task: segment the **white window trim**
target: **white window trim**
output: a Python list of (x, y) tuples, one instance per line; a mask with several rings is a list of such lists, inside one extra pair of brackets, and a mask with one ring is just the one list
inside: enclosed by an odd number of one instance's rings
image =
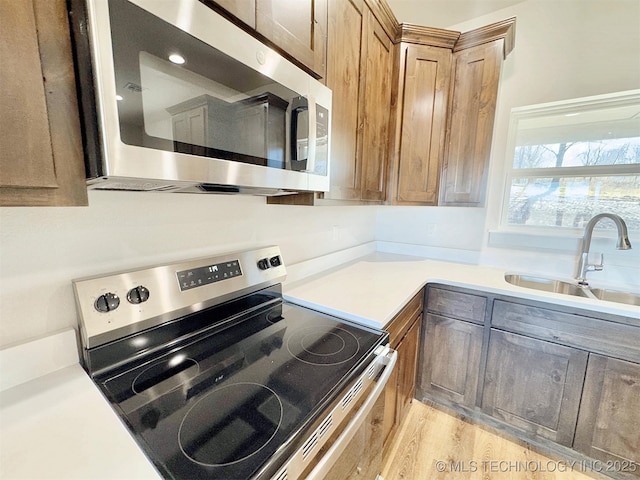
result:
[[(490, 232), (488, 245), (505, 248), (510, 244), (515, 247), (536, 248), (545, 248), (551, 239), (559, 250), (574, 250), (568, 247), (576, 244), (582, 236), (583, 228), (530, 226), (524, 225), (509, 225), (508, 220), (509, 203), (510, 197), (508, 190), (511, 186), (513, 177), (591, 176), (600, 173), (614, 173), (618, 175), (638, 174), (639, 165), (625, 165), (520, 169), (513, 169), (513, 161), (515, 153), (518, 123), (524, 119), (546, 116), (553, 114), (565, 114), (592, 110), (600, 105), (610, 107), (640, 103), (640, 89), (564, 101), (553, 102), (532, 106), (512, 108), (511, 112), (505, 160), (505, 169), (499, 226), (498, 230)], [(603, 235), (604, 238), (614, 238), (615, 232)], [(574, 237), (573, 241), (566, 241), (567, 237)]]

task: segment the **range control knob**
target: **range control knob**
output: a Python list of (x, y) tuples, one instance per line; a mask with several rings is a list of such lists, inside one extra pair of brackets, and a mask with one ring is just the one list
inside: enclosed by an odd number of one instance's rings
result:
[(97, 298), (94, 304), (95, 309), (100, 312), (105, 313), (117, 309), (120, 304), (120, 298), (115, 294), (110, 292), (102, 295)]
[(133, 288), (128, 292), (127, 297), (128, 302), (134, 304), (139, 304), (145, 302), (149, 299), (149, 290), (145, 287), (141, 285)]
[(267, 258), (263, 258), (263, 259), (258, 260), (257, 265), (260, 270), (266, 270), (269, 268), (270, 268), (269, 260)]
[(280, 256), (274, 256), (269, 259), (269, 262), (272, 267), (277, 267), (281, 265), (282, 263)]

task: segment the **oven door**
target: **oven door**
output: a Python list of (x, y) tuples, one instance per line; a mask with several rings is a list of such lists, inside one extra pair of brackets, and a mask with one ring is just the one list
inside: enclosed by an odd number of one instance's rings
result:
[[(234, 192), (232, 187), (328, 191), (328, 153), (331, 92), (316, 80), (197, 0), (88, 0), (87, 4), (95, 94), (99, 131), (94, 135), (102, 142), (102, 148), (89, 157), (88, 173), (92, 188), (171, 191)], [(96, 123), (94, 118), (87, 118), (84, 123), (89, 128)]]
[(387, 346), (371, 364), (362, 376), (353, 383), (326, 415), (322, 415), (318, 426), (271, 480), (293, 480), (300, 479), (311, 480), (360, 478), (374, 480), (380, 474), (382, 459), (383, 437), (382, 427), (384, 414), (385, 399), (384, 390), (397, 361), (397, 352)]

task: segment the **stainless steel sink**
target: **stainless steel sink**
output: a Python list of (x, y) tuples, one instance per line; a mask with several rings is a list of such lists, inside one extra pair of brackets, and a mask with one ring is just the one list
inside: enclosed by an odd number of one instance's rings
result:
[(605, 289), (597, 288), (590, 288), (590, 291), (600, 300), (602, 300), (633, 305), (640, 306), (640, 295), (628, 292), (617, 291)]
[(618, 291), (600, 288), (593, 288), (550, 278), (516, 274), (506, 274), (505, 279), (508, 283), (518, 286), (537, 290), (595, 299), (633, 305), (640, 305), (640, 295), (635, 293)]

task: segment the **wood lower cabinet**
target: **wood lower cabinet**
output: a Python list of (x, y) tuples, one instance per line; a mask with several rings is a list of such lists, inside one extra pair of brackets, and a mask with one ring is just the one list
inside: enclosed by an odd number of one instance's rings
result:
[(477, 390), (478, 386), (483, 335), (483, 326), (459, 320), (428, 313), (426, 317), (425, 334), (422, 344), (423, 352), (422, 368), (420, 372), (418, 386), (420, 395), (428, 395), (438, 397), (459, 404), (473, 407), (476, 401)]
[(387, 450), (395, 432), (407, 413), (408, 407), (413, 399), (416, 385), (416, 379), (418, 355), (418, 347), (422, 322), (423, 292), (419, 292), (401, 311), (389, 325), (387, 329), (390, 335), (390, 346), (398, 352), (398, 359), (394, 371), (385, 388), (385, 408), (382, 432), (385, 451)]
[(593, 458), (601, 460), (605, 466), (612, 466), (611, 471), (623, 477), (640, 477), (640, 364), (629, 362), (600, 355), (590, 354), (575, 437), (574, 448)]
[(492, 329), (489, 345), (482, 401), (483, 411), (516, 427), (566, 446), (572, 445), (588, 354), (581, 350), (519, 335)]
[(0, 32), (0, 84), (2, 88), (0, 99), (0, 206), (55, 206), (88, 205), (79, 114), (75, 86), (75, 78), (66, 5), (65, 0), (17, 0), (9, 2), (0, 2), (0, 17), (2, 21)]
[(618, 478), (640, 479), (640, 331), (640, 325), (632, 318), (436, 284), (427, 285), (425, 314), (416, 398), (440, 404), (459, 413), (541, 446), (564, 457), (584, 463), (585, 455), (601, 463), (590, 463), (599, 472)]

